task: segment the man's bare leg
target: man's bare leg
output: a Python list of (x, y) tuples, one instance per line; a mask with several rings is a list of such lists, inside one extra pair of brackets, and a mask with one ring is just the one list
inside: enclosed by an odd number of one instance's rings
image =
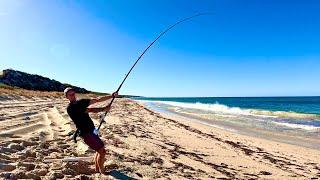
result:
[(96, 172), (99, 172), (98, 159), (98, 155), (99, 155), (97, 151), (95, 154), (94, 160), (95, 162), (95, 168)]
[(104, 169), (104, 165), (105, 159), (106, 149), (105, 151), (104, 147), (98, 150), (99, 155), (98, 153), (98, 162), (99, 170), (101, 174), (105, 174)]

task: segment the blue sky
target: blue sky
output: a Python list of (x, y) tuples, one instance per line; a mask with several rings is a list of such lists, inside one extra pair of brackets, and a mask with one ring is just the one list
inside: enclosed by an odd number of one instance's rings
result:
[(308, 1), (243, 0), (207, 1), (203, 0), (177, 1), (166, 0), (158, 1), (143, 0), (139, 1), (84, 1), (58, 0), (54, 1), (16, 0), (0, 0), (0, 69), (11, 68), (48, 77), (95, 91), (110, 92), (115, 90), (133, 63), (144, 49), (164, 28), (182, 18), (201, 12), (214, 12), (215, 16), (203, 16), (184, 23), (171, 30), (150, 49), (133, 71), (119, 93), (149, 96), (282, 96), (305, 95), (320, 95), (320, 44), (320, 1)]

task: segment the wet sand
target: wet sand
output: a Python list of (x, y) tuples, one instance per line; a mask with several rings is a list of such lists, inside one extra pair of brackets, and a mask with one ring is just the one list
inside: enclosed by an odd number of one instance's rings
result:
[(320, 141), (319, 134), (315, 136), (306, 135), (302, 136), (296, 133), (287, 133), (280, 130), (276, 130), (268, 131), (264, 129), (252, 127), (249, 127), (241, 125), (233, 124), (227, 121), (209, 119), (207, 118), (196, 116), (190, 113), (184, 113), (161, 109), (138, 101), (139, 104), (143, 105), (156, 112), (158, 112), (163, 116), (167, 116), (176, 119), (183, 119), (187, 121), (191, 121), (195, 122), (220, 129), (226, 130), (232, 132), (253, 137), (261, 138), (266, 140), (270, 140), (282, 143), (293, 144), (291, 145), (301, 146), (312, 149), (319, 150), (320, 148)]

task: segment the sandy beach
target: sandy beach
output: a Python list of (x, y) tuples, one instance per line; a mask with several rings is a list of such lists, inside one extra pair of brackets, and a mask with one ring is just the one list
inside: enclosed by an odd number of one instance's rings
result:
[[(166, 116), (152, 111), (138, 103), (128, 99), (117, 99), (100, 132), (100, 136), (105, 143), (108, 152), (105, 166), (111, 175), (102, 175), (94, 171), (93, 153), (80, 139), (76, 145), (71, 139), (70, 132), (74, 130), (74, 126), (65, 109), (68, 103), (59, 93), (33, 93), (29, 91), (16, 93), (7, 91), (1, 91), (0, 102), (0, 174), (2, 178), (13, 179), (108, 179), (121, 178), (148, 179), (263, 179), (320, 179), (320, 151), (282, 143), (241, 135), (217, 128), (175, 117)], [(91, 114), (97, 126), (99, 116)]]

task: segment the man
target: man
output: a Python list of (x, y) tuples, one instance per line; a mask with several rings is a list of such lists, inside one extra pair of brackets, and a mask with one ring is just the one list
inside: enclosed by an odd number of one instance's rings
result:
[(89, 106), (95, 103), (105, 101), (113, 98), (119, 96), (116, 92), (111, 95), (100, 97), (102, 98), (90, 99), (85, 99), (77, 100), (75, 92), (72, 88), (66, 88), (64, 91), (65, 96), (70, 102), (67, 108), (67, 112), (74, 123), (77, 128), (76, 134), (78, 131), (80, 136), (89, 147), (96, 151), (95, 158), (95, 167), (97, 172), (104, 173), (104, 168), (103, 163), (104, 165), (106, 151), (104, 147), (104, 144), (98, 135), (94, 134), (94, 128), (95, 130), (94, 124), (88, 113), (93, 113), (104, 112), (109, 111), (111, 107), (108, 105), (104, 107), (98, 108), (90, 108)]

